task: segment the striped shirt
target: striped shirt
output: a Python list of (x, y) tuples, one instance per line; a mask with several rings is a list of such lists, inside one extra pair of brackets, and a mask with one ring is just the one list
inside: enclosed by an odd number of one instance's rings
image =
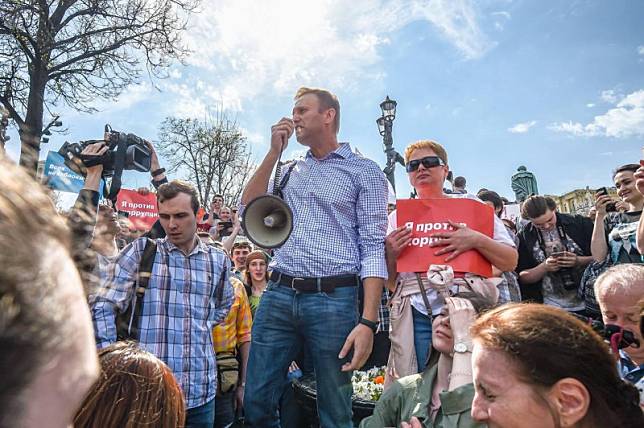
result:
[(362, 279), (369, 277), (387, 278), (384, 245), (387, 226), (387, 205), (388, 189), (385, 176), (376, 163), (353, 152), (348, 143), (341, 143), (339, 148), (320, 159), (316, 159), (309, 150), (303, 159), (296, 160), (287, 184), (283, 190), (284, 199), (293, 212), (293, 231), (284, 245), (275, 252), (270, 268), (291, 276), (306, 277), (322, 277), (346, 274), (360, 274)]
[[(140, 322), (140, 346), (155, 355), (169, 366), (183, 391), (188, 409), (198, 407), (212, 400), (216, 393), (216, 364), (211, 333), (214, 326), (225, 319), (233, 300), (233, 289), (227, 278), (231, 263), (222, 251), (206, 245), (199, 240), (197, 245), (188, 256), (165, 239), (157, 239), (157, 250), (150, 280), (144, 295), (144, 301)], [(138, 239), (124, 248), (105, 275), (102, 287), (89, 297), (95, 331), (97, 346), (102, 348), (116, 341), (115, 311), (123, 312), (134, 299), (134, 285), (146, 239)]]

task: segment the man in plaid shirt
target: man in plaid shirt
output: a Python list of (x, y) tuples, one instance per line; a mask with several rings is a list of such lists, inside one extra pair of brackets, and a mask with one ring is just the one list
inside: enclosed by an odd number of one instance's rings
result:
[[(186, 399), (187, 410), (186, 427), (212, 427), (214, 419), (214, 398), (217, 390), (216, 363), (211, 332), (214, 326), (225, 319), (233, 301), (233, 289), (227, 278), (231, 263), (224, 252), (201, 242), (196, 234), (199, 203), (195, 188), (187, 183), (176, 180), (159, 186), (157, 196), (160, 223), (168, 236), (156, 240), (156, 253), (149, 283), (144, 295), (142, 311), (137, 323), (139, 327), (139, 343), (142, 348), (154, 354), (168, 365), (181, 386)], [(123, 249), (106, 273), (103, 287), (89, 297), (98, 348), (102, 348), (117, 340), (115, 317), (117, 312), (124, 312), (128, 306), (134, 304), (134, 288), (146, 239), (138, 239)]]

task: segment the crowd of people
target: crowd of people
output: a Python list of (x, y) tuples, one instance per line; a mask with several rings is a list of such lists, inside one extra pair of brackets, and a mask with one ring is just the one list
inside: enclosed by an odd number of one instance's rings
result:
[[(594, 210), (587, 216), (560, 213), (552, 198), (533, 194), (521, 203), (521, 218), (516, 224), (500, 216), (507, 201), (489, 188), (469, 194), (464, 177), (455, 177), (451, 190), (444, 187), (451, 175), (447, 150), (435, 141), (421, 140), (408, 145), (404, 155), (406, 172), (419, 200), (469, 201), (490, 205), (490, 234), (450, 220), (450, 228), (436, 232), (430, 245), (445, 262), (427, 265), (419, 272), (400, 272), (396, 263), (411, 247), (414, 231), (399, 222), (396, 207), (388, 204), (387, 180), (377, 164), (336, 139), (341, 123), (338, 97), (323, 89), (300, 88), (294, 98), (293, 113), (272, 126), (270, 147), (242, 194), (240, 205), (215, 194), (204, 217), (195, 186), (180, 180), (169, 180), (151, 143), (151, 179), (157, 195), (158, 221), (142, 235), (126, 225), (109, 201), (100, 201), (101, 164), (87, 167), (84, 185), (72, 210), (64, 215), (57, 213), (45, 189), (11, 161), (0, 158), (0, 395), (0, 426), (157, 427), (357, 427), (644, 427), (644, 220), (644, 166), (629, 164), (617, 167), (612, 176), (619, 200), (598, 191)], [(272, 189), (271, 174), (292, 135), (309, 150), (303, 158), (293, 160), (278, 186), (293, 215), (293, 229), (286, 243), (272, 250), (253, 245), (240, 220), (250, 202)], [(352, 371), (386, 365), (383, 393), (370, 415), (358, 421), (353, 415)], [(489, 276), (459, 270), (450, 262), (467, 253), (478, 253), (492, 270)], [(304, 378), (314, 382), (316, 394), (315, 417), (304, 413), (294, 388)], [(108, 149), (100, 142), (85, 147), (84, 155), (100, 156)]]

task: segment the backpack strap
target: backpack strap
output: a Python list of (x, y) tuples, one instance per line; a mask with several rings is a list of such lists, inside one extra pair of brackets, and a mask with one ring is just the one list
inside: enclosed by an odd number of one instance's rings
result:
[(139, 320), (141, 316), (145, 291), (148, 286), (151, 275), (158, 244), (154, 240), (147, 238), (144, 250), (139, 265), (139, 269), (135, 286), (135, 299), (130, 304), (125, 312), (117, 316), (117, 336), (118, 340), (139, 340)]

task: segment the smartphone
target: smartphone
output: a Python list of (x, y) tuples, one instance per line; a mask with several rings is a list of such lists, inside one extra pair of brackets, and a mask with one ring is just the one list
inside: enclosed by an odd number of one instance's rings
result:
[[(599, 196), (609, 196), (608, 191), (606, 187), (602, 187), (596, 190), (596, 195)], [(617, 210), (615, 202), (611, 202), (606, 205), (606, 211), (609, 212), (616, 212)]]
[(559, 251), (561, 252), (555, 252), (551, 254), (551, 257), (557, 258), (561, 257), (566, 253), (563, 251)]
[(226, 221), (228, 222), (219, 222), (221, 223), (218, 223), (224, 227), (224, 229), (231, 228), (232, 226), (232, 222), (230, 221)]
[(608, 192), (606, 188), (607, 187), (602, 187), (596, 190), (596, 194), (597, 196), (601, 196), (603, 195), (608, 196)]

